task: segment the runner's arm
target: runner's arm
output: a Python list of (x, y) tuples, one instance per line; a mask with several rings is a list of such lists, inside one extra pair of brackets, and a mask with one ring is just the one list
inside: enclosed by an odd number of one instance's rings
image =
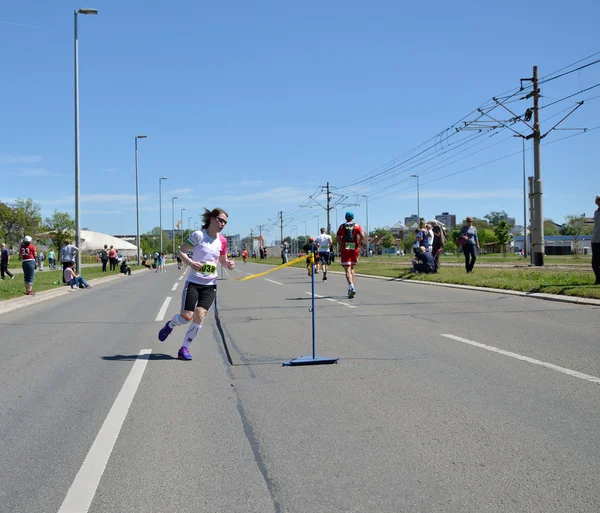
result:
[(222, 266), (226, 267), (231, 270), (235, 268), (235, 261), (231, 260), (228, 259), (227, 255), (220, 255), (219, 260)]

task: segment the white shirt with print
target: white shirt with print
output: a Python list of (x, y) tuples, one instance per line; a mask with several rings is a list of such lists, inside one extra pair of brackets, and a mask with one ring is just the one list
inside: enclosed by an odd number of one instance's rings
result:
[(318, 236), (317, 236), (315, 241), (318, 245), (318, 251), (321, 252), (329, 252), (329, 249), (332, 243), (332, 239), (330, 235), (325, 233)]
[(217, 276), (217, 265), (219, 257), (227, 254), (227, 242), (224, 236), (218, 234), (216, 238), (212, 238), (204, 228), (191, 233), (186, 242), (193, 247), (191, 259), (204, 265), (197, 271), (191, 268), (187, 280), (191, 282), (203, 285), (212, 285), (216, 284)]

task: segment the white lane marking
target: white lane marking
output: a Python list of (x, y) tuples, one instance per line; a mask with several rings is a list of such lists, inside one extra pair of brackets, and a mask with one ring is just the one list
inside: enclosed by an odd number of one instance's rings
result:
[[(325, 296), (317, 294), (315, 294), (315, 297), (319, 298), (323, 298), (327, 300), (332, 301), (343, 306), (345, 306), (352, 309), (357, 308), (356, 306), (330, 298), (326, 298)], [(307, 291), (305, 291), (306, 294), (311, 295), (312, 295), (312, 293)]]
[(184, 278), (184, 274), (182, 274), (179, 278), (179, 280), (182, 280)]
[(284, 284), (273, 280), (267, 279), (264, 280), (278, 285), (282, 285)]
[(127, 414), (142, 378), (152, 349), (142, 349), (121, 389), (91, 447), (68, 492), (60, 508), (57, 513), (87, 513), (91, 504), (104, 471)]
[(600, 378), (562, 367), (515, 353), (473, 341), (449, 334), (441, 334), (441, 336), (448, 338), (490, 351), (531, 363), (540, 366), (566, 374), (573, 377), (600, 384)]
[(253, 274), (248, 272), (247, 271), (246, 275), (250, 275), (249, 276)]
[(174, 291), (177, 289), (178, 283), (176, 282), (173, 286), (171, 290)]
[(173, 297), (167, 297), (164, 302), (160, 309), (156, 318), (155, 321), (160, 321), (164, 320), (164, 316), (172, 298)]

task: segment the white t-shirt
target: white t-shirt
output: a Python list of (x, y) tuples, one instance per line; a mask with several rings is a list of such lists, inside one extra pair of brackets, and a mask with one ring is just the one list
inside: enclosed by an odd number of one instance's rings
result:
[(215, 238), (210, 237), (204, 228), (191, 233), (186, 242), (193, 247), (191, 257), (193, 261), (202, 263), (204, 265), (197, 271), (191, 268), (187, 280), (191, 282), (203, 285), (212, 285), (216, 284), (217, 275), (217, 263), (220, 256), (227, 254), (227, 240), (220, 234)]
[(325, 233), (318, 236), (317, 236), (315, 241), (318, 245), (318, 251), (321, 252), (329, 252), (330, 249), (329, 249), (332, 243), (332, 239), (330, 235)]

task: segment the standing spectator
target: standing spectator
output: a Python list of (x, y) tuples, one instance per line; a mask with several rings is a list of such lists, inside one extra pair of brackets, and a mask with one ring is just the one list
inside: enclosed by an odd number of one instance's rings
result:
[(432, 229), (432, 225), (433, 224), (429, 223), (426, 226), (426, 230), (428, 237), (428, 241), (429, 251), (431, 254), (432, 250), (432, 247), (434, 239), (434, 233)]
[(70, 285), (72, 289), (86, 288), (88, 289), (93, 287), (88, 284), (84, 278), (76, 273), (73, 269), (74, 263), (70, 262), (65, 269), (63, 273), (63, 277), (68, 285)]
[(434, 259), (436, 265), (436, 269), (439, 270), (440, 264), (440, 257), (447, 239), (446, 233), (443, 227), (438, 224), (436, 220), (431, 221), (432, 229), (434, 235), (432, 249), (432, 255)]
[(358, 262), (358, 256), (360, 251), (360, 247), (364, 241), (365, 237), (362, 227), (353, 221), (354, 217), (353, 212), (349, 211), (345, 214), (346, 222), (339, 226), (336, 236), (337, 240), (341, 245), (341, 264), (344, 268), (346, 277), (348, 284), (348, 297), (353, 298), (356, 293), (354, 282), (355, 282), (355, 267)]
[(55, 253), (53, 249), (50, 249), (49, 253), (48, 251), (48, 258), (50, 270), (54, 270), (56, 264)]
[(116, 271), (117, 265), (117, 250), (111, 245), (108, 252), (109, 260), (109, 268), (110, 272)]
[(266, 260), (268, 255), (267, 252), (267, 248), (264, 248), (264, 257)]
[(595, 285), (600, 285), (600, 195), (596, 195), (595, 202), (598, 207), (594, 214), (594, 225), (591, 238), (592, 258), (592, 268), (595, 274)]
[(46, 257), (42, 249), (39, 253), (38, 256), (38, 261), (39, 271), (43, 271), (44, 262)]
[(424, 246), (428, 252), (430, 248), (429, 241), (429, 233), (425, 221), (421, 220), (419, 228), (416, 234), (416, 242), (419, 242), (415, 246), (415, 255), (419, 250), (420, 246)]
[(65, 240), (65, 245), (61, 248), (60, 253), (60, 259), (62, 263), (63, 271), (63, 283), (66, 283), (64, 276), (64, 271), (68, 266), (68, 264), (75, 262), (75, 255), (80, 249), (70, 243), (70, 240)]
[(100, 259), (102, 263), (102, 272), (107, 272), (107, 271), (106, 267), (109, 260), (108, 249), (108, 247), (106, 243), (100, 253)]
[(467, 241), (463, 247), (463, 251), (465, 256), (465, 264), (466, 272), (468, 273), (472, 272), (477, 256), (477, 250), (480, 246), (476, 228), (473, 224), (473, 218), (469, 216), (466, 219), (466, 224), (461, 229), (458, 236), (467, 236)]
[(288, 252), (287, 241), (283, 241), (283, 242), (280, 247), (281, 247), (281, 253), (282, 261), (282, 265), (287, 263), (288, 259)]
[(32, 238), (29, 236), (25, 236), (21, 244), (19, 252), (20, 259), (22, 260), (22, 265), (24, 277), (24, 282), (26, 291), (26, 295), (36, 295), (33, 291), (36, 252), (36, 248), (31, 244)]
[(8, 268), (10, 257), (9, 251), (6, 248), (4, 243), (0, 243), (0, 271), (1, 279), (4, 280), (5, 278), (5, 274), (9, 276), (12, 279), (14, 279), (14, 274), (9, 271)]

